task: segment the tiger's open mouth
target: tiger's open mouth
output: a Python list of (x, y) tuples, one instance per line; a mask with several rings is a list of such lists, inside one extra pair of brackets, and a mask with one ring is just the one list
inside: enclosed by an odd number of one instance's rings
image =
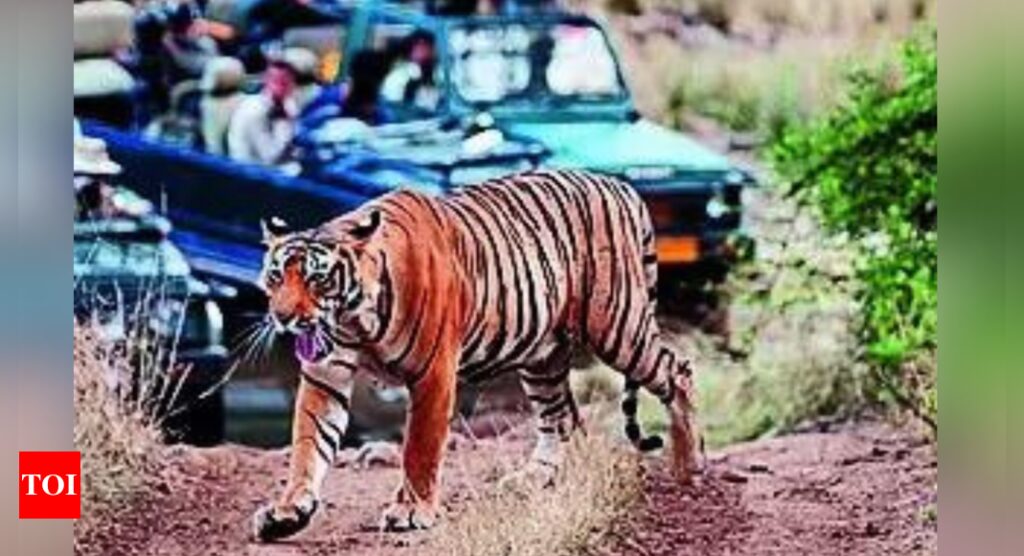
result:
[(324, 359), (330, 352), (327, 341), (320, 335), (318, 330), (314, 329), (300, 333), (296, 336), (295, 343), (295, 352), (297, 357), (302, 361), (309, 363), (317, 363)]

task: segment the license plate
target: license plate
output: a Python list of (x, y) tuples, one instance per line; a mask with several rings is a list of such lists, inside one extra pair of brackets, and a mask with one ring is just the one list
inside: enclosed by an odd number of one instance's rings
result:
[(690, 236), (672, 237), (656, 237), (655, 244), (659, 264), (660, 263), (685, 263), (697, 261), (700, 255), (699, 243), (698, 238)]

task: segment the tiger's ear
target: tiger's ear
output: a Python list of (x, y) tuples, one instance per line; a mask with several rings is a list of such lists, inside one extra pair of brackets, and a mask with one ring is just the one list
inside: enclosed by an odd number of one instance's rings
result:
[(269, 246), (276, 242), (281, 236), (289, 233), (290, 229), (287, 223), (282, 219), (276, 216), (266, 220), (261, 220), (261, 226), (263, 237), (262, 241), (264, 245)]
[(349, 232), (352, 237), (361, 241), (370, 239), (380, 226), (382, 219), (379, 209), (372, 209), (368, 214), (355, 223)]

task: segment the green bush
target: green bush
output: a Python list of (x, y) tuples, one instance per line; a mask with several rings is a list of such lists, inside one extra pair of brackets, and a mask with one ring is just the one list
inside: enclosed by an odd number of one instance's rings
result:
[(815, 207), (827, 228), (859, 240), (861, 251), (856, 271), (861, 285), (857, 294), (861, 309), (861, 334), (865, 344), (864, 356), (877, 372), (877, 393), (905, 404), (934, 426), (934, 376), (921, 377), (920, 368), (934, 369), (934, 365), (920, 365), (922, 359), (934, 358), (937, 346), (937, 64), (935, 32), (930, 31), (905, 43), (895, 61), (880, 67), (855, 69), (850, 75), (848, 100), (816, 121), (785, 130), (768, 153), (774, 167), (793, 195)]

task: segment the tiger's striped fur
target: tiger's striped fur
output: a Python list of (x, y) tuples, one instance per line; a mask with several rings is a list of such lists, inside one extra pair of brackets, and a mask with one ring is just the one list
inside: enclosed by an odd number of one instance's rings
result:
[(403, 452), (405, 481), (384, 517), (385, 526), (400, 528), (430, 526), (438, 500), (438, 475), (457, 381), (480, 382), (509, 371), (518, 372), (538, 420), (538, 441), (531, 461), (552, 469), (559, 464), (562, 443), (581, 423), (568, 381), (570, 353), (580, 343), (627, 377), (623, 406), (629, 440), (643, 449), (659, 446), (658, 440), (642, 438), (636, 420), (636, 390), (642, 386), (662, 400), (671, 414), (674, 467), (684, 481), (696, 468), (696, 430), (692, 415), (693, 393), (688, 363), (662, 339), (654, 314), (657, 271), (653, 229), (644, 203), (633, 189), (615, 178), (573, 171), (537, 171), (471, 186), (452, 196), (439, 199), (404, 190), (390, 194), (315, 229), (291, 234), (269, 234), (264, 278), (271, 314), (280, 328), (296, 333), (304, 373), (297, 402), (290, 481), (279, 503), (257, 514), (257, 535), (267, 541), (302, 529), (316, 505), (320, 482), (331, 462), (347, 422), (347, 398), (356, 368), (409, 387), (411, 404)]

